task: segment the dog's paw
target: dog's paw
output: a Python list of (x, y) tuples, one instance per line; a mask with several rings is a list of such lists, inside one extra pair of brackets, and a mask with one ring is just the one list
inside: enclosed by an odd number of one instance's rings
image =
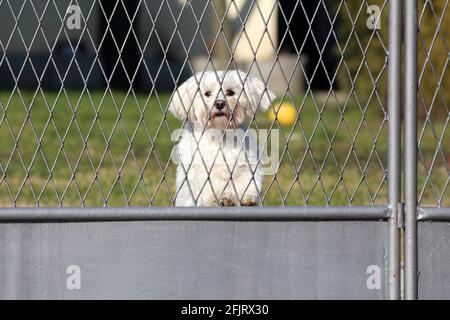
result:
[(237, 204), (237, 202), (232, 197), (228, 196), (222, 196), (219, 201), (219, 205), (222, 206), (236, 206)]
[(206, 202), (205, 206), (217, 206), (217, 204), (218, 204), (216, 199), (211, 199), (207, 202)]
[(241, 202), (241, 205), (244, 206), (256, 206), (257, 202), (256, 204), (256, 199), (249, 197), (244, 197)]

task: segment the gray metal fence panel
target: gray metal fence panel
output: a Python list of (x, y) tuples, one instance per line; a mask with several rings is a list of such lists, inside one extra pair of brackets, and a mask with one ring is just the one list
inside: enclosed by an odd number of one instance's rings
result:
[[(0, 95), (0, 203), (1, 257), (5, 257), (0, 278), (8, 283), (1, 295), (8, 297), (138, 297), (161, 297), (147, 288), (155, 286), (166, 297), (187, 297), (188, 289), (197, 297), (285, 297), (400, 298), (400, 233), (402, 212), (400, 178), (401, 4), (395, 0), (378, 0), (376, 10), (367, 2), (341, 1), (184, 1), (166, 0), (104, 1), (0, 0), (0, 16), (5, 26), (0, 32), (2, 87), (6, 91)], [(213, 190), (216, 206), (211, 208), (173, 207), (180, 192), (175, 180), (177, 169), (188, 175), (191, 166), (176, 166), (173, 160), (174, 132), (186, 125), (193, 103), (183, 106), (185, 118), (180, 121), (171, 116), (168, 109), (185, 80), (197, 72), (239, 69), (261, 80), (263, 92), (255, 104), (259, 108), (266, 97), (272, 102), (271, 119), (250, 109), (249, 128), (279, 133), (279, 165), (257, 191), (258, 208), (223, 208), (222, 194), (228, 186), (238, 194), (232, 177), (222, 190)], [(93, 285), (75, 293), (62, 289), (60, 267), (72, 258), (88, 266), (87, 283)], [(407, 172), (407, 238), (414, 229), (415, 217), (413, 163)], [(378, 266), (383, 276), (381, 290), (367, 289), (368, 266)], [(408, 64), (406, 80), (407, 104), (414, 107), (414, 64)], [(212, 170), (208, 169), (199, 194), (194, 195), (189, 178), (184, 179), (196, 205), (204, 188), (215, 189), (211, 182)], [(405, 24), (407, 50), (414, 49), (414, 15)], [(220, 276), (215, 289), (206, 287), (205, 274), (215, 280), (218, 263), (228, 277)], [(239, 290), (233, 286), (244, 281), (251, 268), (255, 282)], [(417, 145), (412, 134), (406, 144), (408, 158), (413, 157)], [(220, 264), (221, 260), (234, 262), (243, 257), (244, 271), (236, 271), (234, 266)], [(413, 130), (415, 109), (406, 110), (407, 131)], [(406, 12), (417, 13), (413, 1), (407, 1)], [(328, 66), (327, 54), (335, 55), (335, 66)], [(223, 171), (231, 177), (236, 166), (227, 166)], [(246, 75), (237, 82), (244, 88), (250, 76)], [(277, 100), (268, 94), (268, 89), (279, 90)], [(123, 261), (114, 254), (122, 250), (128, 254)], [(210, 261), (204, 255), (215, 249), (224, 254), (213, 253)], [(255, 181), (256, 171), (251, 172), (252, 178), (243, 194)], [(124, 275), (127, 264), (137, 273)], [(322, 93), (314, 88), (321, 76)], [(135, 291), (121, 290), (131, 284), (136, 284)], [(172, 262), (196, 268), (183, 270)], [(283, 120), (282, 107), (292, 114)], [(243, 195), (237, 195), (236, 204), (243, 204)], [(136, 280), (143, 272), (148, 283)], [(107, 272), (105, 278), (96, 278), (101, 271)], [(201, 79), (194, 78), (199, 93)], [(405, 61), (414, 62), (414, 56), (405, 56)], [(285, 271), (276, 274), (275, 264)], [(146, 254), (141, 256), (134, 248), (140, 248)], [(164, 252), (163, 260), (152, 260)], [(258, 254), (245, 251), (252, 246)], [(268, 139), (261, 148), (269, 149)], [(235, 236), (231, 241), (225, 229)], [(201, 264), (194, 257), (208, 260)], [(115, 273), (123, 276), (114, 282)], [(105, 269), (109, 260), (111, 273)], [(189, 249), (183, 241), (193, 243)], [(348, 27), (339, 31), (339, 24)], [(406, 250), (408, 260), (412, 251)]]
[(450, 235), (450, 226), (448, 222), (433, 222), (429, 221), (419, 223), (418, 228), (418, 268), (419, 272), (418, 281), (418, 299), (450, 299), (450, 270), (449, 265), (450, 259), (449, 254), (450, 253), (448, 239)]
[[(328, 299), (338, 298), (352, 299), (386, 299), (387, 227), (385, 222), (287, 222), (147, 221), (143, 222), (109, 222), (38, 224), (0, 224), (0, 283), (0, 298), (7, 299), (173, 299)], [(73, 265), (79, 266), (80, 289), (67, 289), (68, 268)], [(370, 276), (380, 277), (372, 283)]]
[(450, 154), (448, 122), (449, 123), (448, 93), (445, 88), (448, 81), (448, 23), (450, 16), (447, 9), (449, 1), (406, 1), (405, 14), (405, 130), (405, 198), (406, 205), (405, 252), (405, 298), (410, 299), (429, 299), (433, 298), (444, 299), (449, 297), (448, 282), (447, 239), (449, 230), (446, 222), (450, 221), (449, 184), (450, 173), (448, 163)]

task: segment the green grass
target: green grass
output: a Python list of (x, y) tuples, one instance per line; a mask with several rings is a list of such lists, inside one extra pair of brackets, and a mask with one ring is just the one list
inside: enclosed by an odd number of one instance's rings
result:
[[(0, 206), (57, 206), (171, 205), (175, 190), (175, 166), (169, 159), (173, 144), (169, 134), (182, 123), (170, 115), (165, 118), (162, 110), (166, 109), (169, 94), (149, 97), (145, 95), (127, 95), (123, 92), (113, 92), (114, 98), (108, 93), (97, 92), (91, 93), (72, 91), (66, 95), (53, 92), (40, 93), (35, 97), (33, 92), (21, 92), (22, 99), (15, 93), (6, 92), (0, 93), (0, 170)], [(316, 99), (317, 103), (309, 96), (296, 98), (295, 104), (300, 108), (300, 122), (295, 127), (287, 126), (281, 127), (283, 133), (280, 144), (281, 163), (276, 175), (266, 177), (263, 194), (264, 205), (360, 205), (385, 204), (387, 184), (385, 177), (387, 142), (387, 124), (379, 107), (371, 103), (365, 114), (365, 122), (361, 109), (353, 98), (345, 107), (344, 101)], [(434, 173), (443, 190), (448, 173), (444, 163), (437, 163)], [(257, 117), (257, 125), (261, 128), (279, 127), (272, 123), (265, 113)], [(433, 203), (435, 197), (432, 191), (425, 188), (424, 200)], [(425, 144), (426, 158), (431, 159), (435, 144)], [(290, 136), (289, 153), (285, 152), (285, 140)], [(449, 139), (444, 139), (443, 148), (449, 150)], [(443, 130), (443, 123), (436, 123), (436, 130)], [(432, 139), (432, 131), (425, 133), (426, 139)], [(329, 153), (330, 139), (334, 145)], [(316, 108), (323, 109), (320, 115)], [(342, 112), (344, 121), (340, 121)], [(375, 149), (372, 140), (376, 140)]]

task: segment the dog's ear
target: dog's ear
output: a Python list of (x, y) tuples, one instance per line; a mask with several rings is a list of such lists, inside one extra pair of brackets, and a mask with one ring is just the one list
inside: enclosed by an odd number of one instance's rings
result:
[(199, 83), (201, 78), (201, 74), (197, 73), (189, 78), (176, 89), (173, 93), (170, 99), (169, 104), (168, 110), (179, 119), (183, 120), (188, 119), (192, 122), (195, 119), (193, 102), (197, 93), (199, 89)]
[(260, 111), (266, 111), (271, 105), (276, 96), (270, 89), (268, 89), (264, 82), (258, 78), (249, 74), (246, 79), (244, 87), (246, 92), (247, 92), (247, 96), (251, 105), (251, 108), (254, 114), (258, 113)]

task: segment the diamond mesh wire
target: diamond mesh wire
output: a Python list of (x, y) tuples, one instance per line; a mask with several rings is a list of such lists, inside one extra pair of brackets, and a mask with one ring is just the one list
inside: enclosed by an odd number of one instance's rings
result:
[(449, 116), (448, 100), (450, 97), (447, 89), (449, 78), (448, 74), (449, 50), (448, 43), (450, 39), (449, 35), (450, 15), (448, 11), (448, 1), (419, 1), (419, 71), (419, 84), (418, 103), (420, 124), (418, 141), (419, 145), (419, 177), (418, 181), (419, 195), (419, 203), (424, 206), (450, 206), (450, 191), (448, 187), (450, 176), (449, 166), (450, 162), (450, 131), (448, 130)]
[[(261, 79), (268, 88), (278, 84), (277, 99), (273, 101), (274, 111), (249, 118), (248, 126), (257, 130), (279, 131), (279, 165), (275, 174), (267, 176), (258, 197), (262, 205), (369, 205), (386, 203), (387, 164), (386, 49), (387, 25), (383, 23), (380, 30), (366, 28), (368, 1), (263, 1), (190, 1), (172, 0), (100, 1), (0, 0), (0, 13), (3, 29), (0, 33), (0, 69), (2, 73), (0, 102), (0, 206), (150, 206), (173, 205), (176, 197), (175, 178), (176, 165), (169, 159), (175, 142), (171, 140), (172, 133), (187, 123), (176, 119), (168, 112), (170, 98), (187, 77), (199, 71), (240, 69)], [(422, 199), (429, 185), (439, 205), (444, 201), (448, 182), (448, 165), (437, 166), (437, 161), (445, 160), (444, 144), (448, 118), (439, 129), (432, 125), (431, 116), (437, 102), (442, 100), (438, 85), (433, 100), (424, 103), (428, 111), (420, 141), (434, 139), (437, 146), (430, 164), (422, 147), (421, 154), (426, 171)], [(80, 7), (80, 30), (67, 27), (71, 6)], [(294, 120), (285, 124), (278, 108), (283, 103), (293, 105)], [(427, 0), (422, 13), (431, 11), (439, 27), (443, 16)], [(444, 46), (442, 31), (438, 26), (432, 42)], [(372, 1), (381, 8), (382, 23), (387, 15), (386, 1)], [(437, 168), (445, 181), (439, 184), (432, 176)], [(441, 66), (435, 73), (437, 84), (442, 82)], [(293, 63), (288, 69), (283, 64), (288, 55)], [(235, 168), (229, 165), (226, 170), (232, 173)], [(428, 59), (423, 68), (433, 65)], [(304, 88), (296, 84), (302, 78)], [(330, 56), (335, 63), (329, 66)]]

